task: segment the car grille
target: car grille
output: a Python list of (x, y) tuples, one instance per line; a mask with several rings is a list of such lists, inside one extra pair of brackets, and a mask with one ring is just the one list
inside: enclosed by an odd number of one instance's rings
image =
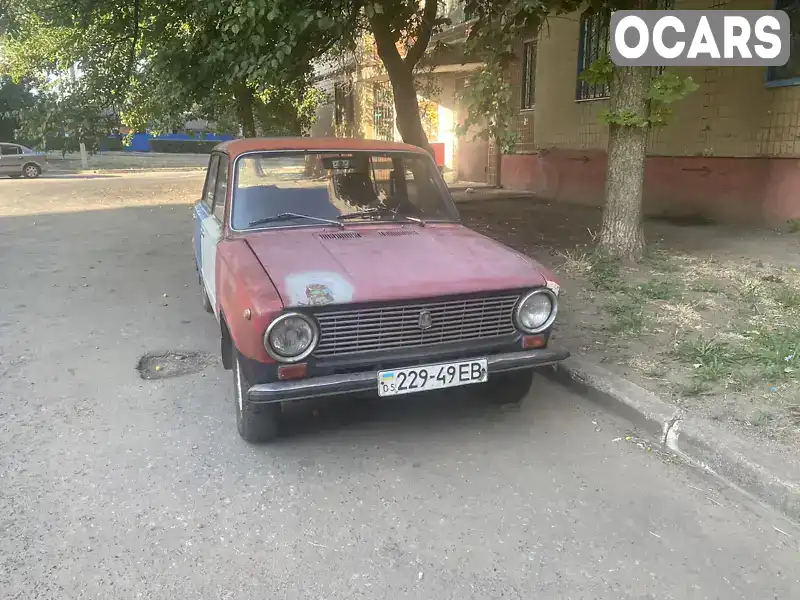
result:
[[(317, 357), (328, 357), (337, 355), (402, 348), (413, 348), (452, 342), (484, 340), (513, 335), (516, 331), (511, 314), (520, 294), (443, 301), (421, 302), (401, 305), (374, 307), (351, 310), (339, 310), (315, 314), (320, 326), (320, 342), (313, 354)], [(430, 326), (424, 330), (420, 325), (421, 316), (426, 312), (430, 315)]]

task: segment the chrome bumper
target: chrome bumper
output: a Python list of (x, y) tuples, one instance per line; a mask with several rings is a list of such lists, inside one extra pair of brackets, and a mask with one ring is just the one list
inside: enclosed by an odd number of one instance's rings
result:
[[(256, 403), (269, 403), (302, 400), (313, 398), (373, 392), (377, 394), (378, 386), (377, 371), (366, 371), (349, 374), (324, 376), (292, 381), (283, 381), (254, 385), (248, 390), (249, 401)], [(531, 369), (555, 364), (564, 360), (571, 355), (567, 350), (546, 348), (486, 356), (489, 375), (510, 371)], [(470, 358), (462, 358), (457, 361), (468, 360)]]

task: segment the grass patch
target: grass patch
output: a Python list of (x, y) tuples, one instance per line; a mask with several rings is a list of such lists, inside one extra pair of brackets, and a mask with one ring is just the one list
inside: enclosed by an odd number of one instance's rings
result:
[(744, 343), (735, 345), (717, 340), (703, 337), (685, 339), (678, 344), (673, 352), (675, 358), (692, 369), (692, 381), (710, 384), (728, 381), (727, 387), (733, 391), (744, 392), (759, 381), (777, 382), (782, 381), (796, 381), (800, 372), (800, 327), (790, 327), (764, 332), (747, 332), (743, 334)]
[(694, 292), (703, 293), (717, 294), (721, 292), (721, 288), (712, 281), (708, 280), (699, 280), (690, 285), (689, 289)]
[(662, 280), (654, 280), (638, 285), (632, 288), (632, 294), (651, 300), (674, 300), (682, 297), (681, 291), (675, 282)]
[(634, 334), (641, 333), (649, 321), (648, 317), (645, 313), (641, 304), (624, 300), (619, 300), (606, 306), (606, 310), (613, 316), (613, 321), (609, 328), (612, 333), (623, 334)]
[(620, 273), (620, 265), (618, 261), (601, 255), (594, 255), (591, 261), (591, 265), (588, 274), (589, 281), (596, 289), (600, 289), (612, 292), (622, 291), (625, 286)]
[(800, 290), (799, 290), (787, 285), (782, 285), (775, 291), (774, 298), (777, 303), (783, 307), (789, 309), (795, 309), (800, 308)]
[(702, 337), (686, 339), (680, 342), (675, 350), (675, 355), (680, 361), (690, 365), (693, 369), (692, 378), (697, 381), (710, 382), (717, 382), (732, 376), (735, 369), (741, 366), (741, 358), (740, 353), (733, 349), (728, 343)]
[(751, 425), (758, 427), (764, 427), (770, 425), (775, 419), (775, 415), (771, 412), (763, 409), (759, 409), (754, 412), (750, 417), (749, 421)]
[(705, 382), (696, 380), (690, 380), (690, 381), (683, 383), (678, 386), (678, 392), (681, 396), (688, 397), (698, 397), (707, 395), (711, 393), (711, 388), (709, 384)]
[(649, 257), (652, 269), (657, 272), (662, 273), (675, 273), (682, 270), (681, 266), (671, 261), (671, 254), (663, 250), (655, 250), (650, 253)]
[(800, 327), (794, 326), (758, 333), (752, 332), (745, 334), (748, 340), (746, 352), (748, 360), (758, 369), (761, 377), (770, 381), (789, 380), (795, 380), (800, 369)]

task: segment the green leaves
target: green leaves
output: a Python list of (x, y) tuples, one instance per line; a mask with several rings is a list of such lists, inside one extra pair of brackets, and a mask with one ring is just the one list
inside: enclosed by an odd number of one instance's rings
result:
[(613, 74), (614, 65), (610, 58), (607, 54), (596, 60), (587, 68), (580, 73), (579, 78), (591, 85), (607, 85), (611, 83)]

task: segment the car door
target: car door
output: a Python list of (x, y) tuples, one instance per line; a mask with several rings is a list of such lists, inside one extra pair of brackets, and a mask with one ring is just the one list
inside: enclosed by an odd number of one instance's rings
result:
[(194, 221), (193, 234), (193, 243), (197, 272), (202, 275), (203, 234), (202, 221), (211, 215), (211, 207), (213, 203), (213, 192), (215, 185), (217, 169), (219, 158), (217, 154), (210, 155), (210, 157), (201, 198), (193, 207), (193, 217)]
[(216, 154), (216, 161), (211, 165), (214, 171), (213, 186), (209, 185), (209, 191), (211, 195), (211, 213), (201, 221), (201, 234), (202, 274), (206, 287), (206, 291), (216, 314), (218, 316), (216, 280), (216, 255), (217, 245), (220, 240), (223, 228), (225, 203), (227, 188), (228, 163), (224, 154)]
[(4, 175), (17, 174), (22, 172), (22, 164), (23, 156), (19, 147), (12, 144), (0, 144), (0, 172)]

